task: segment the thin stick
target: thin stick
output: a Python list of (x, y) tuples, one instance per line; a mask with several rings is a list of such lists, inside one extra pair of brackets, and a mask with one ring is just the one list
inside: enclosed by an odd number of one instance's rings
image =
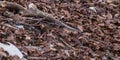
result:
[(29, 17), (27, 16), (31, 17), (29, 16), (36, 17), (43, 17), (47, 19), (45, 20), (54, 21), (56, 23), (60, 24), (60, 25), (65, 27), (69, 29), (74, 31), (81, 32), (80, 30), (74, 28), (69, 26), (55, 18), (53, 15), (49, 14), (38, 9), (36, 5), (32, 4), (34, 3), (29, 4), (29, 8), (27, 9), (20, 5), (16, 3), (4, 1), (0, 1), (0, 6), (6, 8), (16, 10), (18, 10), (21, 15)]

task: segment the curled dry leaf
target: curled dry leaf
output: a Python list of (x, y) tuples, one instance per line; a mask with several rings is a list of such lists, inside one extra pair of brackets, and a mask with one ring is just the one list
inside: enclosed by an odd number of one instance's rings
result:
[(83, 31), (83, 26), (78, 26), (78, 28), (82, 33)]
[(20, 50), (14, 45), (8, 42), (9, 45), (8, 45), (1, 43), (0, 44), (1, 49), (2, 48), (9, 53), (10, 56), (15, 56), (16, 54), (19, 58), (23, 58), (23, 55), (21, 51), (20, 53)]
[(97, 12), (95, 7), (89, 7), (89, 9), (94, 10), (92, 11)]

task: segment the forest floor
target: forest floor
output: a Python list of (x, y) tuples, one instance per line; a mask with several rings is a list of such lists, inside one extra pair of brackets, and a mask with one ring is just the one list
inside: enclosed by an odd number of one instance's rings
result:
[[(81, 31), (81, 33), (74, 31), (68, 29), (59, 25), (54, 22), (41, 20), (45, 18), (29, 17), (24, 17), (21, 15), (14, 12), (14, 16), (10, 17), (6, 16), (3, 11), (0, 11), (0, 42), (5, 43), (5, 42), (9, 42), (15, 45), (21, 51), (24, 56), (25, 59), (30, 60), (120, 60), (120, 1), (118, 0), (98, 0), (93, 0), (95, 1), (89, 0), (6, 0), (11, 2), (15, 2), (27, 8), (30, 3), (34, 3), (39, 9), (40, 10), (53, 15), (55, 18), (72, 27)], [(0, 51), (0, 59), (3, 60), (18, 60), (20, 59), (16, 56), (11, 56), (1, 48)], [(23, 19), (25, 18), (30, 18), (28, 19)]]

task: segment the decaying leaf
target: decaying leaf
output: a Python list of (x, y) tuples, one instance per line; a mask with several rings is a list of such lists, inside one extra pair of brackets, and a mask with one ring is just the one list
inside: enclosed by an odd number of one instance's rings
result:
[(9, 42), (7, 43), (10, 45), (8, 45), (1, 43), (0, 44), (1, 49), (2, 48), (9, 53), (9, 55), (13, 56), (17, 55), (19, 58), (23, 58), (23, 55), (19, 49), (14, 45)]

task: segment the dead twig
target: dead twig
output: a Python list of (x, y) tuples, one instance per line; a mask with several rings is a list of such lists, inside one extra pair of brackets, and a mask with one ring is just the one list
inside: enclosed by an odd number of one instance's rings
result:
[(59, 38), (59, 42), (60, 41), (68, 47), (74, 49), (76, 48), (73, 47), (69, 44), (62, 39), (64, 38)]
[(36, 17), (43, 17), (47, 19), (45, 20), (53, 21), (58, 24), (60, 24), (60, 25), (65, 27), (71, 30), (76, 31), (81, 33), (81, 31), (79, 30), (69, 26), (62, 22), (58, 20), (52, 15), (42, 11), (37, 8), (37, 6), (32, 3), (30, 4), (29, 5), (28, 9), (18, 4), (13, 2), (1, 1), (0, 0), (0, 5), (1, 7), (11, 9), (16, 10), (23, 16), (29, 17), (27, 16), (31, 17), (29, 16)]
[(46, 60), (48, 58), (44, 57), (28, 57), (28, 59), (39, 60)]

